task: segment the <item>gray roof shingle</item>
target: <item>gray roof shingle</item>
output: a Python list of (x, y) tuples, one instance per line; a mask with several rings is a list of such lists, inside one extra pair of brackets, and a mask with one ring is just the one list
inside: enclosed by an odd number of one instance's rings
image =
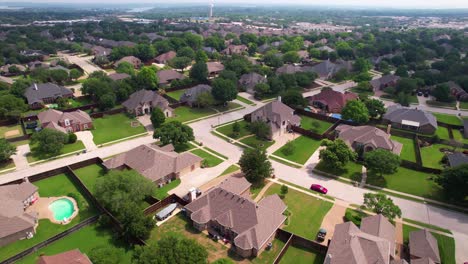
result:
[(58, 98), (66, 96), (72, 96), (73, 92), (67, 88), (52, 83), (48, 83), (38, 84), (35, 83), (29, 87), (25, 91), (24, 96), (25, 96), (29, 104), (38, 103), (42, 103), (43, 99), (50, 98)]

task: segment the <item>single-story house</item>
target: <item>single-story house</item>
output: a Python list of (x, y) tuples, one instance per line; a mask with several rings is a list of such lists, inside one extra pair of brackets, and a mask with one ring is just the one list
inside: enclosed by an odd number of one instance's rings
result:
[(365, 152), (371, 151), (377, 149), (384, 149), (392, 152), (397, 155), (399, 155), (402, 149), (403, 145), (399, 142), (390, 139), (391, 135), (387, 133), (382, 130), (372, 126), (351, 126), (342, 124), (335, 128), (337, 137), (341, 139), (350, 147), (356, 151), (361, 150)]
[(214, 78), (214, 77), (218, 76), (218, 74), (224, 70), (224, 65), (219, 62), (207, 62), (206, 64), (208, 69), (208, 73), (210, 78)]
[(387, 108), (387, 112), (383, 115), (383, 122), (387, 124), (391, 124), (394, 128), (409, 130), (414, 131), (425, 134), (434, 134), (438, 127), (436, 118), (430, 113), (425, 111), (416, 109), (412, 109), (396, 104)]
[(127, 100), (121, 104), (126, 108), (127, 112), (132, 114), (139, 115), (150, 114), (154, 108), (158, 108), (162, 110), (166, 117), (171, 117), (174, 111), (169, 105), (169, 101), (155, 91), (145, 90), (144, 89), (138, 91), (131, 94)]
[(393, 263), (395, 256), (395, 227), (381, 214), (363, 218), (359, 229), (353, 222), (348, 222), (336, 225), (331, 241), (329, 244), (328, 249), (324, 263), (333, 264), (376, 264), (374, 263), (388, 264)]
[(36, 200), (38, 196), (37, 192), (38, 188), (29, 182), (23, 182), (19, 184), (4, 185), (0, 186), (0, 248), (6, 245), (22, 239), (34, 237), (36, 227), (38, 222), (38, 216), (37, 212), (31, 211), (26, 212), (26, 209)]
[(388, 87), (392, 87), (396, 86), (397, 82), (401, 79), (399, 76), (395, 75), (388, 74), (376, 79), (371, 80), (370, 83), (374, 90), (374, 91), (383, 90)]
[(50, 256), (41, 255), (38, 260), (36, 264), (67, 264), (65, 263), (74, 264), (92, 264), (92, 263), (86, 254), (80, 253), (82, 252), (78, 249), (74, 249), (69, 251)]
[(212, 87), (208, 85), (202, 84), (200, 84), (186, 90), (181, 96), (179, 100), (182, 103), (186, 103), (191, 107), (197, 104), (197, 100), (199, 95), (202, 93), (211, 93)]
[(93, 46), (91, 49), (91, 53), (96, 57), (106, 57), (110, 55), (112, 51), (112, 49), (107, 48), (100, 46)]
[[(245, 180), (234, 179), (233, 182), (224, 182), (208, 191), (206, 193), (185, 206), (187, 215), (192, 221), (195, 228), (201, 231), (206, 230), (212, 235), (219, 236), (228, 240), (232, 243), (234, 251), (243, 257), (254, 257), (259, 255), (274, 238), (277, 230), (282, 226), (286, 218), (283, 214), (287, 207), (277, 194), (271, 195), (264, 198), (257, 203), (250, 199), (244, 192), (249, 188), (250, 184)], [(227, 181), (231, 181), (228, 177)]]
[(342, 109), (348, 101), (356, 100), (358, 99), (358, 95), (354, 93), (346, 91), (345, 93), (341, 93), (341, 92), (330, 89), (323, 89), (320, 93), (306, 98), (308, 101), (309, 105), (319, 108), (327, 112), (334, 113), (340, 113)]
[(286, 74), (294, 74), (300, 72), (304, 71), (303, 70), (300, 66), (290, 64), (286, 64), (282, 66), (278, 68), (277, 67), (276, 73), (277, 75)]
[(227, 48), (222, 51), (221, 52), (221, 53), (226, 55), (241, 54), (249, 50), (247, 46), (242, 44), (243, 45), (231, 45), (233, 44), (229, 45), (228, 44)]
[(120, 63), (127, 62), (131, 64), (132, 64), (135, 69), (139, 69), (141, 67), (142, 63), (140, 59), (134, 56), (127, 56), (122, 58), (113, 64), (115, 65), (113, 66), (118, 67)]
[(321, 79), (329, 79), (334, 77), (340, 70), (344, 70), (351, 71), (354, 64), (350, 61), (338, 60), (335, 62), (331, 62), (329, 59), (318, 64), (308, 67), (304, 67), (304, 71), (309, 71), (317, 73), (318, 77)]
[(129, 74), (125, 73), (113, 73), (108, 75), (109, 78), (115, 81), (119, 81), (132, 77)]
[(332, 52), (336, 52), (334, 51), (336, 50), (326, 45), (324, 46), (318, 47), (317, 50), (322, 51), (327, 51), (328, 53)]
[(155, 62), (159, 64), (167, 64), (170, 60), (174, 59), (177, 55), (178, 54), (174, 51), (171, 51), (161, 54), (155, 58)]
[[(18, 64), (8, 64), (0, 67), (0, 74), (6, 75), (10, 75), (19, 74), (26, 71), (26, 67), (22, 65)], [(15, 73), (10, 72), (10, 68), (12, 67), (16, 67), (16, 70), (17, 68), (19, 72), (15, 72)]]
[(423, 259), (431, 259), (435, 263), (441, 263), (440, 255), (439, 252), (438, 243), (434, 236), (426, 229), (415, 231), (410, 232), (409, 237), (409, 247), (411, 263), (415, 262), (412, 260)]
[(133, 169), (156, 184), (161, 186), (189, 173), (200, 167), (203, 159), (189, 152), (182, 153), (180, 154), (174, 151), (174, 147), (172, 145), (168, 145), (161, 147), (150, 144), (148, 145), (141, 145), (124, 153), (118, 155), (104, 162), (103, 165), (108, 169), (122, 169), (126, 168)]
[(239, 78), (238, 85), (249, 94), (253, 94), (255, 93), (254, 89), (256, 85), (261, 83), (265, 83), (267, 82), (267, 78), (266, 77), (254, 72), (250, 73), (244, 74)]
[(57, 130), (64, 133), (72, 133), (85, 130), (92, 129), (93, 125), (91, 117), (85, 112), (81, 110), (78, 110), (70, 112), (63, 112), (53, 109), (48, 109), (48, 110), (41, 112), (37, 115), (43, 129), (44, 128), (48, 128)]
[(274, 139), (288, 132), (288, 129), (292, 126), (300, 126), (301, 118), (297, 115), (294, 114), (294, 110), (288, 106), (282, 103), (279, 98), (279, 100), (271, 102), (257, 109), (250, 114), (250, 122), (261, 121), (266, 123), (270, 126), (271, 134), (270, 132), (271, 138), (269, 139)]
[(34, 83), (26, 89), (24, 95), (26, 98), (29, 105), (31, 109), (37, 109), (41, 108), (46, 104), (50, 104), (55, 103), (58, 98), (69, 98), (73, 97), (73, 92), (69, 89), (65, 87), (52, 83), (44, 83), (40, 84)]
[(163, 87), (171, 84), (172, 81), (176, 80), (180, 80), (186, 78), (185, 75), (182, 74), (172, 69), (168, 69), (170, 70), (162, 70), (157, 72), (158, 79), (159, 81), (159, 85)]
[(33, 71), (39, 68), (48, 68), (49, 66), (49, 65), (43, 62), (39, 61), (33, 61), (26, 64), (28, 65), (28, 69), (31, 71)]

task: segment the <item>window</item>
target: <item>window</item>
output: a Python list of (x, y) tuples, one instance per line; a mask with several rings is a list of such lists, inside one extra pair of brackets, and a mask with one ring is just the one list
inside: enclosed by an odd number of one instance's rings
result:
[(88, 129), (88, 124), (84, 124), (83, 128), (84, 126), (84, 129)]
[(70, 120), (69, 119), (66, 119), (64, 120), (65, 126), (70, 126)]

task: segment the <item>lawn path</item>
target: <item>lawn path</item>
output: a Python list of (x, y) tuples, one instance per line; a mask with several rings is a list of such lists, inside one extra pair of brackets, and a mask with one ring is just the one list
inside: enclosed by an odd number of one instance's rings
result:
[[(268, 190), (270, 186), (274, 184), (274, 182), (272, 181), (268, 181), (268, 182), (257, 195), (254, 201), (257, 202), (259, 202), (263, 197), (263, 196), (267, 190)], [(279, 184), (281, 184), (280, 182)]]

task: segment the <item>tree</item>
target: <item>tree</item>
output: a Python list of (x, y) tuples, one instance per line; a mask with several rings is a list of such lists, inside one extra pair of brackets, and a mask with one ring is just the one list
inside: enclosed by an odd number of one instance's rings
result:
[(144, 89), (153, 90), (157, 89), (158, 85), (158, 77), (157, 77), (155, 69), (152, 67), (145, 66), (147, 67), (142, 67), (142, 68), (137, 75), (136, 80), (137, 83), (140, 87), (140, 89)]
[(181, 237), (171, 236), (165, 236), (156, 242), (145, 246), (136, 246), (132, 261), (135, 264), (177, 264), (182, 263), (205, 264), (207, 263), (208, 254), (206, 249), (195, 240)]
[(192, 61), (192, 59), (188, 57), (176, 57), (169, 61), (169, 65), (174, 68), (177, 69), (181, 70), (183, 72), (184, 69), (188, 66), (189, 66)]
[(359, 73), (366, 73), (371, 69), (371, 65), (369, 61), (367, 59), (360, 57), (362, 58), (357, 58), (353, 65), (353, 70)]
[(59, 155), (64, 145), (68, 142), (68, 138), (67, 134), (61, 132), (56, 130), (46, 128), (32, 135), (31, 142), (37, 146), (31, 150), (39, 155), (55, 156)]
[(298, 51), (288, 51), (290, 52), (286, 52), (283, 56), (282, 59), (284, 63), (298, 63), (300, 60), (300, 58), (297, 52)]
[(436, 176), (435, 180), (438, 184), (442, 186), (446, 195), (450, 200), (459, 202), (461, 201), (465, 201), (468, 194), (468, 164), (462, 164), (462, 165), (452, 168), (445, 169), (440, 175)]
[(186, 57), (192, 60), (194, 59), (196, 55), (194, 50), (192, 48), (188, 47), (183, 47), (177, 51), (177, 57)]
[(444, 102), (450, 102), (454, 101), (455, 98), (451, 95), (450, 91), (450, 87), (446, 84), (439, 84), (441, 85), (437, 85), (432, 91), (432, 95), (436, 98), (437, 101)]
[(113, 214), (121, 223), (123, 227), (123, 236), (127, 241), (137, 237), (143, 239), (147, 239), (156, 222), (149, 217), (145, 216), (141, 202), (147, 197), (151, 195), (155, 192), (155, 185), (148, 179), (134, 171), (126, 170), (111, 170), (105, 177), (101, 177), (96, 180), (95, 188), (95, 194), (96, 198), (106, 209), (110, 210)]
[(295, 89), (290, 89), (285, 92), (282, 96), (282, 102), (292, 108), (301, 108), (307, 106), (307, 100), (305, 99), (300, 91)]
[(395, 75), (406, 78), (409, 77), (408, 72), (408, 70), (406, 66), (402, 65), (400, 67), (399, 65), (395, 72)]
[(195, 57), (195, 61), (198, 62), (206, 63), (208, 61), (208, 57), (205, 51), (201, 50), (198, 50), (196, 53)]
[(80, 77), (82, 76), (82, 72), (77, 69), (71, 69), (69, 73), (69, 75), (70, 79), (75, 80), (76, 80)]
[(119, 262), (123, 257), (123, 251), (115, 247), (109, 246), (102, 246), (91, 249), (91, 250), (88, 255), (93, 264), (110, 264), (119, 263)]
[(369, 120), (369, 113), (367, 108), (365, 104), (362, 102), (358, 100), (351, 100), (353, 101), (348, 101), (341, 111), (342, 115), (342, 118), (346, 120), (351, 120), (359, 124), (363, 124), (368, 122)]
[(19, 78), (21, 79), (16, 79), (12, 85), (11, 88), (10, 92), (14, 95), (19, 98), (23, 98), (25, 90), (31, 85), (31, 81), (28, 79), (23, 79)]
[(235, 121), (232, 127), (232, 131), (234, 135), (238, 135), (239, 134), (241, 129), (239, 123), (236, 121)]
[(288, 186), (287, 186), (283, 184), (281, 187), (281, 191), (280, 189), (282, 195), (285, 196), (288, 192)]
[(387, 218), (391, 221), (398, 217), (400, 218), (402, 213), (400, 208), (394, 204), (392, 199), (388, 197), (384, 194), (379, 193), (373, 194), (375, 193), (364, 193), (364, 206), (370, 210), (378, 214), (381, 214)]
[(295, 147), (293, 143), (291, 142), (293, 141), (288, 141), (281, 149), (282, 153), (287, 156), (292, 155), (294, 153)]
[(144, 61), (148, 61), (155, 57), (156, 53), (155, 47), (151, 45), (147, 44), (138, 44), (135, 48), (136, 53), (135, 55), (139, 58)]
[(18, 119), (21, 117), (21, 113), (27, 110), (28, 108), (23, 99), (18, 98), (11, 94), (3, 94), (5, 95), (0, 95), (0, 119), (10, 118), (14, 119)]
[(160, 127), (165, 121), (166, 118), (164, 113), (160, 108), (156, 107), (152, 110), (150, 119), (152, 124), (155, 129)]
[(265, 83), (259, 83), (255, 85), (254, 89), (255, 93), (255, 97), (258, 98), (262, 98), (268, 94), (270, 93), (270, 88), (269, 84)]
[(118, 73), (125, 73), (130, 75), (133, 76), (135, 75), (135, 72), (134, 65), (128, 62), (124, 61), (125, 62), (121, 62), (116, 68), (115, 71)]
[(237, 95), (238, 92), (236, 83), (228, 79), (216, 78), (212, 83), (212, 89), (211, 91), (214, 98), (224, 104), (235, 99), (236, 99)]
[(201, 61), (197, 61), (192, 67), (189, 74), (190, 78), (191, 78), (199, 82), (206, 82), (208, 77), (208, 69), (206, 63)]
[(401, 161), (399, 156), (387, 150), (383, 149), (378, 149), (366, 152), (364, 155), (364, 161), (367, 168), (372, 171), (379, 174), (381, 177), (383, 173), (387, 174), (392, 174), (397, 171)]
[(321, 161), (326, 167), (330, 168), (343, 169), (348, 162), (356, 160), (357, 154), (353, 150), (349, 148), (343, 140), (339, 139), (332, 141), (326, 139), (322, 141), (321, 145), (327, 147), (319, 151), (319, 157)]
[(99, 108), (105, 110), (110, 109), (114, 107), (116, 103), (116, 97), (114, 93), (108, 93), (110, 94), (105, 94), (100, 97), (98, 101), (98, 104)]
[(254, 121), (253, 123), (252, 121), (249, 127), (252, 133), (256, 135), (256, 137), (260, 138), (261, 139), (269, 139), (271, 136), (271, 131), (270, 127), (266, 122), (260, 121)]
[(217, 102), (216, 101), (213, 96), (210, 92), (203, 92), (199, 94), (198, 94), (196, 102), (198, 107), (204, 107), (208, 106), (213, 105)]
[(173, 121), (166, 123), (162, 124), (159, 128), (155, 130), (153, 137), (160, 140), (163, 145), (172, 144), (176, 147), (186, 144), (186, 143), (195, 139), (192, 128), (186, 125), (185, 125), (178, 121)]
[(66, 81), (69, 77), (68, 72), (62, 69), (58, 69), (54, 70), (50, 70), (49, 73), (52, 80), (58, 83), (62, 83)]
[(234, 262), (230, 259), (224, 258), (220, 258), (222, 259), (217, 259), (217, 260), (211, 263), (212, 264), (235, 264), (235, 262)]
[(395, 88), (395, 91), (397, 94), (401, 92), (408, 94), (410, 94), (415, 90), (417, 89), (417, 84), (416, 80), (411, 79), (407, 78), (403, 78), (399, 80)]
[(269, 177), (273, 174), (273, 169), (271, 164), (267, 157), (266, 151), (262, 149), (258, 147), (250, 150), (250, 148), (245, 149), (239, 161), (240, 167), (246, 178), (249, 182), (254, 183), (258, 183), (263, 182), (264, 179)]
[(385, 106), (383, 102), (377, 99), (369, 98), (367, 98), (364, 100), (363, 101), (368, 111), (370, 117), (374, 118), (381, 117), (385, 114), (386, 110)]
[(16, 154), (16, 147), (10, 143), (5, 139), (4, 138), (0, 138), (0, 163), (4, 162), (8, 160), (9, 160), (12, 155)]

